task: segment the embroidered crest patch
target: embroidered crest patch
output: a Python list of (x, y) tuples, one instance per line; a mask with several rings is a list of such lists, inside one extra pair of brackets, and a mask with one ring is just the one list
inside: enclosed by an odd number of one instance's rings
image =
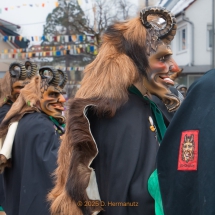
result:
[(187, 171), (193, 171), (197, 170), (198, 162), (198, 140), (199, 130), (189, 130), (187, 131), (183, 131), (181, 135), (181, 139), (180, 144), (178, 162), (178, 170)]

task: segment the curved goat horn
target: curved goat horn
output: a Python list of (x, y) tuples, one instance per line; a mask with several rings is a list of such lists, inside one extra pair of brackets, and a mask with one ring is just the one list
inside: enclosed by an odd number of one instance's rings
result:
[[(174, 37), (175, 36), (177, 27), (176, 22), (175, 16), (169, 11), (162, 7), (147, 7), (140, 12), (140, 18), (143, 24), (146, 28), (155, 28), (155, 29), (158, 33), (158, 38), (161, 39), (165, 38), (166, 39), (170, 42)], [(151, 23), (147, 21), (147, 17), (150, 15), (156, 15), (162, 18), (166, 21), (166, 25), (164, 27), (160, 27), (152, 25)]]
[[(45, 67), (41, 67), (39, 70), (39, 75), (40, 75), (42, 79), (48, 79), (48, 84), (51, 85), (52, 85), (56, 87), (59, 85), (60, 81), (60, 76), (58, 71), (53, 68), (49, 66), (44, 66)], [(48, 72), (49, 74), (45, 74), (43, 73)], [(50, 72), (53, 75), (51, 76), (50, 76)]]
[(26, 70), (25, 65), (22, 65), (24, 64), (17, 62), (15, 62), (11, 64), (9, 68), (9, 71), (12, 78), (16, 78), (20, 80), (23, 80), (27, 78), (27, 74)]
[(37, 70), (37, 66), (34, 62), (28, 61), (25, 62), (25, 67), (27, 71), (27, 75), (29, 79), (30, 78), (36, 75)]
[(67, 76), (66, 72), (63, 71), (58, 69), (57, 71), (58, 71), (61, 77), (62, 77), (60, 82), (59, 86), (62, 90), (64, 88), (68, 80), (68, 76)]

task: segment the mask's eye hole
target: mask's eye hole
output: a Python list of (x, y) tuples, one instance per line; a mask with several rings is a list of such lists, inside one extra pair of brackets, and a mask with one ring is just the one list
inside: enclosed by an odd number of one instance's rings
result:
[(164, 62), (165, 60), (165, 56), (164, 56), (160, 58), (159, 57), (159, 61)]

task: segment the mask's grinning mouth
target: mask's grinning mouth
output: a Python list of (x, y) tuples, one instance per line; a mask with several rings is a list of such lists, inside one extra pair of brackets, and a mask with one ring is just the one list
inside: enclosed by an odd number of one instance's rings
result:
[(160, 80), (161, 79), (167, 84), (174, 86), (174, 81), (167, 76), (159, 76)]

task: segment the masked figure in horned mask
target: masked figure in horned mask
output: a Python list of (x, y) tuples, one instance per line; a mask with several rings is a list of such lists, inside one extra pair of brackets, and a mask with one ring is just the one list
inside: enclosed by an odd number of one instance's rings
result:
[[(148, 182), (149, 178), (156, 168), (156, 156), (159, 145), (166, 128), (161, 114), (157, 107), (150, 99), (152, 94), (157, 95), (165, 104), (169, 111), (174, 111), (180, 106), (180, 101), (168, 88), (175, 83), (168, 77), (173, 73), (181, 71), (171, 56), (172, 52), (169, 45), (176, 32), (175, 17), (163, 8), (154, 7), (144, 9), (139, 17), (120, 23), (116, 23), (109, 27), (103, 35), (101, 48), (95, 60), (86, 67), (81, 86), (69, 107), (66, 132), (59, 150), (58, 167), (55, 173), (56, 177), (56, 186), (49, 194), (49, 198), (52, 202), (51, 209), (53, 215), (78, 215), (82, 214), (91, 215), (99, 214), (114, 215), (155, 215), (155, 202), (148, 192)], [(165, 27), (160, 26), (154, 18), (158, 16), (166, 20)]]
[(28, 83), (29, 83), (31, 78), (35, 75), (37, 71), (37, 67), (35, 63), (26, 60), (25, 65), (21, 63), (15, 62), (11, 64), (8, 71), (0, 82), (0, 124), (4, 118), (6, 114), (9, 110), (11, 106), (15, 101), (19, 95), (21, 89)]
[[(21, 89), (28, 83), (29, 83), (31, 78), (36, 74), (37, 68), (36, 64), (32, 62), (26, 60), (25, 65), (21, 63), (15, 62), (10, 65), (9, 70), (5, 75), (0, 81), (0, 123), (1, 123), (7, 113), (17, 98), (19, 94)], [(0, 205), (3, 204), (4, 200), (4, 195), (2, 183), (2, 176), (0, 176)], [(2, 144), (0, 142), (0, 150)]]
[[(5, 139), (1, 153), (1, 171), (3, 171), (6, 200), (3, 207), (8, 215), (26, 214), (27, 215), (49, 214), (49, 208), (46, 199), (46, 195), (53, 185), (51, 175), (56, 167), (57, 153), (60, 142), (60, 137), (64, 132), (65, 120), (61, 113), (64, 111), (64, 104), (65, 100), (62, 93), (67, 80), (66, 74), (59, 70), (55, 70), (50, 67), (43, 67), (39, 69), (39, 75), (35, 76), (20, 92), (19, 96), (4, 119), (0, 127), (0, 137)], [(12, 145), (12, 153), (10, 150), (10, 145)], [(13, 141), (10, 141), (11, 137)]]

